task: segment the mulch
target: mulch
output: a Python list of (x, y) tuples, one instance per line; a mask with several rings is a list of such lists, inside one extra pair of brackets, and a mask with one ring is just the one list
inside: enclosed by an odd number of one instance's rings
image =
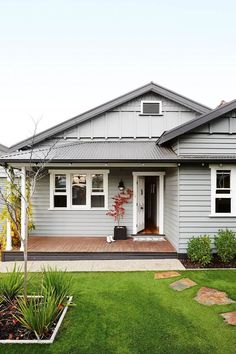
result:
[[(32, 340), (37, 339), (35, 334), (31, 330), (24, 328), (18, 320), (14, 317), (20, 314), (17, 310), (17, 301), (13, 300), (12, 302), (4, 302), (0, 304), (0, 340), (4, 340), (8, 339), (13, 340)], [(56, 325), (57, 321), (53, 323), (52, 327), (46, 335), (42, 339), (50, 339), (51, 336)]]
[(217, 255), (214, 255), (210, 264), (204, 267), (201, 264), (192, 262), (191, 260), (187, 258), (185, 259), (179, 259), (186, 269), (190, 269), (192, 268), (196, 269), (203, 268), (213, 268), (211, 269), (218, 268), (224, 268), (222, 269), (229, 268), (236, 268), (236, 258), (232, 261), (228, 263), (223, 263), (219, 258)]

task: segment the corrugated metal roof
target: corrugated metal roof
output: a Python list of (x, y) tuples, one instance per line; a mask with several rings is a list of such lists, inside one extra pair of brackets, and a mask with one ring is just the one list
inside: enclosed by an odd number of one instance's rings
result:
[(18, 162), (27, 161), (38, 162), (43, 160), (56, 161), (65, 161), (69, 162), (82, 161), (86, 162), (89, 161), (149, 161), (164, 160), (173, 161), (177, 160), (177, 156), (170, 147), (159, 147), (155, 141), (104, 141), (100, 142), (96, 141), (86, 142), (76, 142), (57, 145), (50, 149), (49, 147), (32, 150), (34, 151), (28, 150), (17, 152), (3, 156), (0, 159), (5, 162)]

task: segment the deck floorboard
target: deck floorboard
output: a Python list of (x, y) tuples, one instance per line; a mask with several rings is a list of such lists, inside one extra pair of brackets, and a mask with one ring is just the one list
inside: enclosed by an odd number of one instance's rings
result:
[(112, 243), (107, 243), (105, 237), (61, 237), (39, 236), (30, 236), (28, 242), (28, 252), (81, 252), (85, 253), (108, 252), (108, 253), (117, 252), (151, 253), (164, 252), (162, 253), (176, 252), (175, 248), (172, 246), (168, 240), (164, 241), (156, 241), (152, 242), (140, 241), (134, 241), (130, 238), (126, 240), (118, 240)]

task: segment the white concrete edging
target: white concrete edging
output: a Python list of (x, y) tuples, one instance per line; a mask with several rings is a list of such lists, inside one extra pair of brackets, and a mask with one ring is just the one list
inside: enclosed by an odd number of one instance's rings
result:
[(4, 340), (0, 340), (0, 344), (52, 344), (54, 341), (59, 330), (63, 320), (67, 312), (68, 308), (68, 307), (71, 303), (73, 298), (73, 296), (69, 296), (68, 299), (67, 304), (63, 310), (55, 328), (50, 338), (51, 339), (42, 339), (22, 340), (12, 340), (8, 339)]

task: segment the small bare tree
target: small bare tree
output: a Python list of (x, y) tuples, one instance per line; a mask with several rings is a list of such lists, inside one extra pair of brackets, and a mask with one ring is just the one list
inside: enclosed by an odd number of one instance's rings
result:
[(23, 247), (24, 269), (24, 297), (27, 298), (28, 272), (28, 224), (30, 207), (32, 203), (32, 199), (34, 195), (37, 183), (39, 180), (48, 174), (46, 166), (52, 159), (52, 153), (57, 143), (57, 140), (48, 146), (39, 150), (35, 149), (35, 138), (38, 123), (35, 123), (34, 135), (33, 135), (30, 149), (28, 150), (29, 154), (25, 177), (27, 186), (26, 193), (22, 193), (21, 182), (22, 173), (21, 169), (13, 166), (9, 163), (5, 163), (1, 165), (4, 169), (10, 186), (14, 186), (14, 192), (17, 197), (24, 200), (25, 212), (24, 225), (25, 234), (23, 236), (21, 230), (22, 226), (17, 215), (14, 203), (9, 196), (12, 190), (8, 189), (5, 192), (0, 189), (0, 197), (7, 209), (9, 217), (21, 236), (20, 240)]

